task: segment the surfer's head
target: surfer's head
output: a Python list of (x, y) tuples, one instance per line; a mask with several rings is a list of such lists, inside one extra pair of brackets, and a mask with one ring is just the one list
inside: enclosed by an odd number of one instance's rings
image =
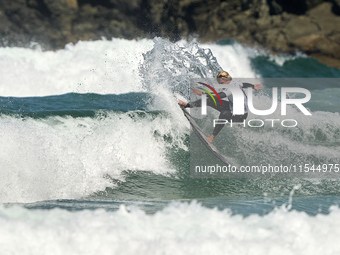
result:
[(233, 79), (232, 78), (228, 72), (224, 71), (220, 71), (217, 76), (217, 79), (218, 83), (222, 84), (228, 82), (229, 82)]

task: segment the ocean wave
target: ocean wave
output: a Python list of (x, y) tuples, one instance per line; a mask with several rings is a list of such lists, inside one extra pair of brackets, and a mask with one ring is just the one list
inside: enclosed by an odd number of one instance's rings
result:
[[(186, 147), (183, 143), (183, 137), (189, 128), (176, 120), (172, 121), (165, 114), (150, 114), (140, 111), (123, 113), (108, 112), (104, 114), (98, 113), (97, 118), (77, 118), (56, 116), (42, 119), (18, 118), (7, 116), (1, 117), (0, 126), (1, 131), (0, 140), (3, 145), (0, 151), (0, 163), (1, 167), (0, 176), (0, 202), (28, 202), (53, 199), (80, 198), (114, 185), (105, 176), (117, 179), (123, 179), (122, 172), (127, 170), (150, 171), (157, 174), (166, 174), (176, 171), (168, 162), (167, 155), (167, 148), (174, 146)], [(171, 137), (170, 143), (163, 139)]]
[(118, 211), (112, 212), (101, 209), (92, 211), (88, 210), (73, 212), (59, 209), (47, 210), (30, 210), (15, 206), (7, 208), (0, 206), (0, 235), (4, 237), (0, 242), (4, 254), (17, 253), (19, 248), (23, 253), (29, 251), (35, 254), (64, 254), (137, 254), (148, 254), (152, 253), (167, 254), (237, 254), (257, 253), (262, 254), (336, 254), (340, 252), (340, 247), (337, 242), (338, 230), (334, 227), (340, 219), (340, 208), (332, 206), (328, 215), (319, 214), (315, 216), (310, 216), (305, 213), (287, 209), (284, 205), (264, 216), (252, 215), (245, 217), (238, 215), (232, 215), (230, 210), (207, 209), (196, 202), (186, 203), (174, 202), (151, 216), (136, 207), (121, 206)]
[(63, 49), (55, 51), (44, 51), (31, 49), (12, 47), (0, 48), (0, 73), (1, 81), (0, 96), (7, 96), (24, 97), (31, 96), (41, 96), (65, 94), (70, 92), (83, 93), (112, 94), (117, 94), (143, 91), (141, 80), (138, 73), (138, 66), (142, 58), (142, 53), (152, 48), (152, 41), (147, 39), (137, 40), (114, 39), (89, 42), (79, 42), (75, 44), (69, 44)]

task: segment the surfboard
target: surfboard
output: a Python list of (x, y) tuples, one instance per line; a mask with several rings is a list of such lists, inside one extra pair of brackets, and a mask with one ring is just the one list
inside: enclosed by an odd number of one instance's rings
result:
[(181, 108), (185, 116), (188, 120), (191, 125), (192, 129), (201, 142), (220, 160), (229, 167), (230, 164), (227, 158), (222, 154), (219, 151), (215, 146), (207, 141), (203, 132), (200, 128), (196, 122), (193, 118), (185, 108), (181, 106)]

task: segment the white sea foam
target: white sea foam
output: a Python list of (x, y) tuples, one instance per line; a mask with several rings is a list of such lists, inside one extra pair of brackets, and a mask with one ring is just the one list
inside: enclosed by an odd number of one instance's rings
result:
[[(56, 95), (72, 92), (81, 93), (117, 94), (140, 91), (144, 91), (141, 78), (139, 74), (138, 67), (143, 61), (143, 54), (152, 49), (154, 44), (152, 40), (147, 39), (139, 40), (111, 39), (113, 40), (106, 40), (86, 42), (81, 41), (75, 44), (69, 44), (63, 49), (55, 51), (49, 51), (43, 52), (39, 49), (11, 48), (8, 47), (0, 48), (0, 77), (1, 81), (0, 92), (0, 96), (14, 96), (18, 97)], [(257, 75), (252, 70), (248, 57), (252, 55), (252, 50), (244, 47), (238, 44), (225, 46), (210, 44), (202, 44), (198, 46), (206, 49), (210, 48), (220, 63), (223, 68), (230, 71), (232, 75), (239, 77), (256, 77)], [(183, 40), (177, 45), (188, 45)]]
[(108, 94), (112, 93), (117, 94), (142, 90), (140, 78), (138, 72), (138, 66), (142, 58), (142, 53), (152, 48), (152, 41), (145, 39), (137, 41), (135, 40), (113, 39), (110, 41), (105, 40), (90, 42), (79, 42), (74, 45), (69, 44), (63, 49), (54, 52), (50, 51), (44, 52), (37, 50), (21, 48), (0, 48), (0, 75), (1, 79), (0, 96), (40, 96), (62, 94), (70, 92)]
[[(154, 47), (154, 43), (151, 39), (131, 40), (113, 38), (115, 39), (109, 40), (81, 42), (74, 44), (69, 44), (62, 50), (42, 52), (39, 47), (33, 49), (0, 47), (0, 96), (14, 96), (18, 97), (56, 95), (72, 92), (81, 93), (117, 94), (140, 91), (144, 91), (138, 69), (143, 60), (143, 54), (150, 50)], [(247, 47), (236, 42), (231, 45), (203, 44), (197, 44), (202, 48), (211, 50), (221, 67), (229, 72), (233, 77), (244, 78), (260, 78), (259, 74), (254, 71), (250, 59), (260, 55), (267, 55), (266, 53)], [(287, 61), (304, 56), (300, 53), (295, 56), (275, 56), (269, 55), (270, 60), (281, 66)], [(188, 42), (180, 41), (176, 45), (188, 46)]]
[(137, 208), (127, 208), (123, 205), (117, 212), (110, 212), (103, 210), (71, 212), (59, 209), (47, 210), (29, 210), (16, 206), (8, 208), (0, 206), (0, 236), (1, 254), (48, 254), (52, 255), (63, 254), (193, 254), (225, 254), (294, 255), (317, 255), (321, 254), (332, 255), (340, 253), (340, 247), (338, 239), (340, 232), (336, 226), (340, 224), (340, 208), (332, 207), (329, 215), (322, 215), (310, 216), (303, 212), (289, 211), (284, 207), (275, 210), (265, 216), (251, 215), (245, 218), (240, 215), (233, 215), (227, 210), (223, 211), (205, 208), (195, 202), (189, 204), (175, 202), (153, 215), (148, 215)]
[(257, 50), (252, 48), (246, 47), (236, 42), (231, 45), (204, 44), (201, 45), (201, 47), (208, 48), (212, 51), (218, 62), (224, 70), (228, 71), (232, 77), (239, 78), (258, 78), (261, 76), (252, 69), (251, 65), (250, 58), (257, 56)]
[[(155, 118), (148, 116), (139, 118), (137, 113), (130, 112), (125, 114), (112, 113), (104, 118), (89, 118), (51, 117), (47, 119), (36, 120), (28, 118), (24, 121), (20, 119), (9, 117), (2, 117), (0, 123), (0, 139), (2, 146), (0, 153), (0, 202), (29, 202), (54, 199), (80, 198), (114, 185), (104, 176), (108, 175), (113, 178), (122, 179), (122, 172), (128, 170), (151, 171), (156, 174), (166, 174), (174, 171), (167, 158), (166, 152), (167, 146), (171, 146), (175, 143), (183, 147), (183, 135), (176, 126), (178, 122), (162, 116)], [(162, 140), (164, 135), (170, 136), (174, 139), (171, 145)], [(158, 136), (153, 135), (156, 131)]]

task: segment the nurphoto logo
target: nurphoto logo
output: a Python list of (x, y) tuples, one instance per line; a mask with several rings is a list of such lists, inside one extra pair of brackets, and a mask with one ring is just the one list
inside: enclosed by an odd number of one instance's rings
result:
[[(272, 87), (272, 99), (271, 108), (264, 110), (255, 109), (253, 102), (253, 88), (245, 88), (246, 92), (241, 88), (237, 86), (233, 86), (232, 84), (219, 84), (212, 87), (212, 86), (202, 82), (196, 82), (210, 89), (215, 95), (206, 89), (200, 87), (196, 88), (204, 92), (201, 96), (201, 115), (207, 115), (207, 94), (217, 107), (216, 98), (222, 107), (222, 101), (216, 90), (217, 89), (230, 92), (230, 96), (228, 96), (230, 102), (232, 102), (233, 111), (233, 115), (245, 115), (245, 103), (247, 106), (247, 110), (256, 115), (263, 116), (269, 115), (275, 112), (278, 106), (278, 87)], [(313, 115), (302, 105), (311, 99), (311, 95), (310, 91), (304, 88), (296, 87), (281, 87), (281, 116), (287, 116), (287, 105), (293, 105), (301, 111), (305, 115)], [(281, 126), (286, 127), (295, 127), (299, 123), (294, 119), (286, 119), (282, 120), (278, 119), (253, 119), (246, 121), (246, 119), (240, 122), (233, 122), (233, 120), (219, 119), (214, 119), (213, 124), (214, 127), (220, 124), (224, 125), (229, 123), (231, 127), (236, 124), (246, 126), (247, 123), (249, 127), (261, 127), (268, 123), (274, 128), (276, 122), (280, 122)], [(302, 98), (289, 98), (287, 93), (300, 93), (306, 96)]]

